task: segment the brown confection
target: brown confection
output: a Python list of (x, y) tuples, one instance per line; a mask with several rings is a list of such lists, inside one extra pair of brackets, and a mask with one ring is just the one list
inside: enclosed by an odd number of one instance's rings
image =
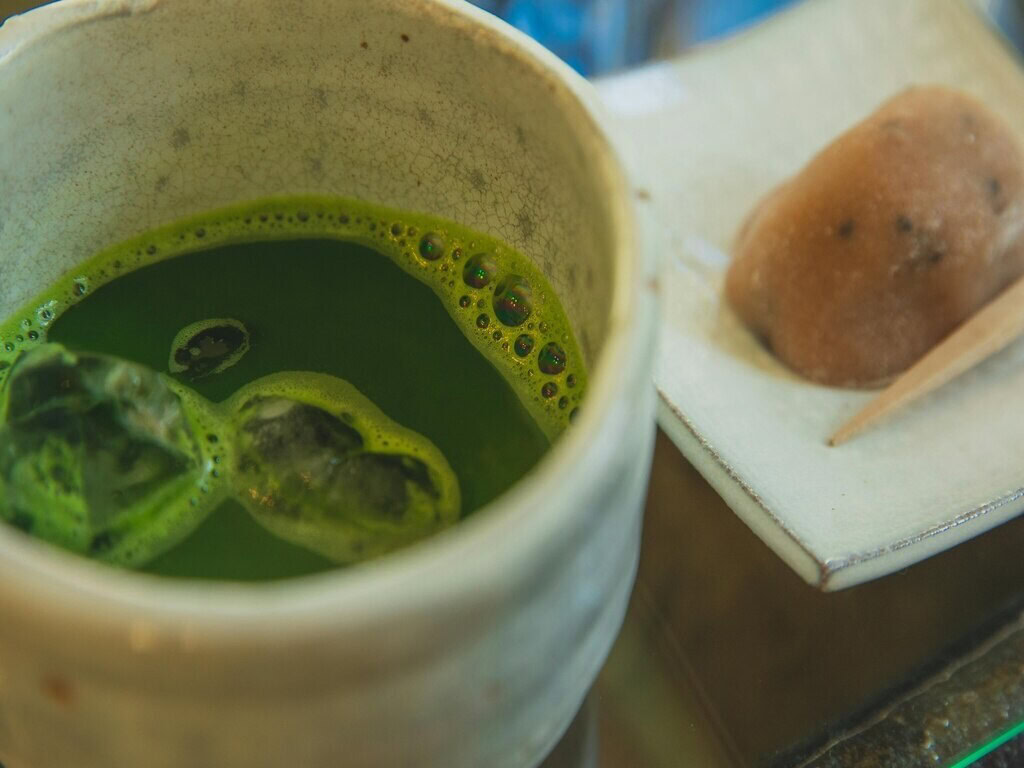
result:
[(877, 386), (903, 371), (1024, 271), (1024, 165), (1017, 143), (1005, 124), (974, 98), (943, 87), (914, 87), (897, 95), (814, 157), (801, 173), (774, 190), (752, 213), (740, 232), (726, 282), (725, 295), (742, 319), (783, 362), (814, 381), (837, 386)]

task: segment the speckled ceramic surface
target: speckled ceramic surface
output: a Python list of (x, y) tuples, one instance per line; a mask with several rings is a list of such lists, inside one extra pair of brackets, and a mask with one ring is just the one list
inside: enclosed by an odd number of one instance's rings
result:
[(538, 46), (465, 3), (448, 0), (68, 0), (7, 22), (0, 34), (0, 316), (100, 247), (184, 216), (253, 198), (302, 194), (342, 195), (443, 216), (503, 238), (537, 260), (559, 291), (590, 361), (590, 389), (580, 419), (532, 473), (470, 521), (400, 554), (342, 572), (259, 586), (177, 582), (114, 571), (45, 547), (11, 530), (0, 529), (0, 757), (7, 768), (200, 768), (436, 766), (446, 768), (533, 768), (557, 740), (581, 703), (620, 626), (636, 567), (641, 509), (653, 432), (654, 285), (617, 158), (606, 139), (591, 88)]
[(1013, 56), (966, 3), (925, 0), (810, 0), (757, 29), (679, 60), (604, 81), (599, 88), (626, 138), (639, 187), (663, 238), (665, 315), (656, 380), (661, 395), (659, 422), (744, 521), (807, 581), (831, 591), (896, 571), (1018, 515), (1024, 506), (1024, 479), (1019, 448), (1024, 429), (1024, 343), (1018, 343), (890, 422), (838, 448), (827, 448), (826, 438), (873, 394), (815, 386), (788, 371), (754, 340), (720, 298), (730, 245), (744, 216), (767, 191), (802, 167), (824, 145), (895, 92), (912, 83), (946, 83), (963, 88), (984, 100), (1024, 137), (1024, 80)]

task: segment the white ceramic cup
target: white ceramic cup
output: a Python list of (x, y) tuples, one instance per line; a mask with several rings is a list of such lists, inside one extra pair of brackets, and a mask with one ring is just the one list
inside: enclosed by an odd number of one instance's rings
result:
[(199, 212), (251, 199), (296, 194), (349, 196), (442, 216), (501, 237), (538, 261), (563, 299), (589, 362), (592, 383), (580, 418), (536, 468), (500, 498), (457, 527), (396, 555), (344, 571), (264, 585), (193, 583), (119, 572), (49, 548), (0, 525), (0, 758), (8, 768), (318, 768), (400, 766), (459, 768), (523, 768), (536, 765), (559, 738), (598, 672), (621, 623), (635, 572), (641, 512), (654, 426), (651, 375), (656, 285), (635, 228), (627, 180), (604, 132), (591, 87), (541, 48), (481, 11), (453, 0), (67, 0), (11, 20), (0, 32), (0, 316), (6, 316), (69, 268), (116, 241)]

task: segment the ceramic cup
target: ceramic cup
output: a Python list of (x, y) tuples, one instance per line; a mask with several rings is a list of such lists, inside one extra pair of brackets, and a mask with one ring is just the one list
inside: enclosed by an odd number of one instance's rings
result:
[(442, 216), (498, 236), (537, 260), (563, 299), (589, 362), (592, 383), (579, 419), (529, 476), (465, 523), (401, 553), (343, 571), (264, 585), (192, 583), (119, 572), (55, 550), (0, 525), (0, 760), (9, 768), (281, 768), (415, 766), (419, 768), (527, 768), (540, 762), (573, 717), (618, 632), (632, 584), (654, 421), (651, 377), (655, 284), (634, 223), (628, 183), (605, 134), (590, 86), (532, 42), (470, 5), (450, 0), (67, 0), (9, 21), (0, 32), (0, 316), (6, 316), (59, 275), (107, 245), (192, 214), (267, 196), (306, 194), (349, 196)]

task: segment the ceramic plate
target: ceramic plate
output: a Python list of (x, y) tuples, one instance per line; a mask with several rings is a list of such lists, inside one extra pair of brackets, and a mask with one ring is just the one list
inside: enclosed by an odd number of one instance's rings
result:
[(738, 515), (808, 582), (832, 591), (896, 571), (1012, 518), (1024, 508), (1024, 342), (1016, 344), (887, 423), (836, 449), (826, 446), (828, 435), (867, 402), (873, 394), (814, 385), (789, 372), (756, 342), (722, 301), (721, 288), (730, 246), (741, 220), (766, 191), (801, 168), (822, 146), (900, 89), (913, 83), (946, 83), (974, 94), (1007, 119), (1024, 141), (1024, 79), (1014, 55), (968, 3), (928, 0), (812, 0), (746, 33), (683, 58), (603, 81), (599, 87), (634, 168), (638, 197), (653, 219), (665, 258), (662, 289), (664, 315), (657, 383), (661, 396), (660, 424)]

